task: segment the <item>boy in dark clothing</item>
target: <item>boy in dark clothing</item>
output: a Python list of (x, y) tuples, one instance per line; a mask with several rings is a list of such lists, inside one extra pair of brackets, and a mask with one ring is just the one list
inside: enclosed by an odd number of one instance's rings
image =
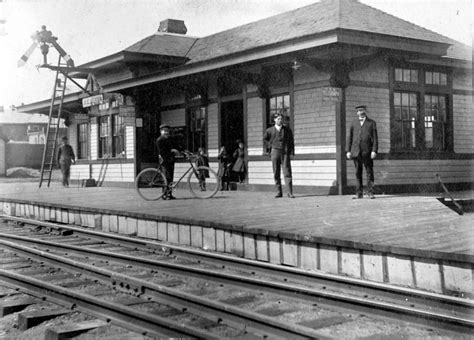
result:
[[(198, 151), (198, 157), (196, 161), (196, 165), (197, 167), (204, 166), (209, 167), (209, 163), (208, 158), (205, 152), (204, 148), (199, 148)], [(209, 171), (205, 170), (199, 170), (198, 178), (201, 191), (206, 191), (206, 178), (209, 178)]]
[(70, 171), (71, 164), (75, 164), (75, 155), (72, 147), (68, 144), (68, 140), (65, 135), (62, 139), (62, 143), (59, 147), (57, 155), (57, 163), (61, 170), (62, 176), (62, 183), (64, 187), (69, 187)]
[(227, 153), (225, 146), (222, 146), (219, 153), (217, 159), (218, 157), (219, 165), (218, 174), (217, 174), (219, 178), (221, 183), (221, 186), (220, 191), (229, 190), (230, 184), (230, 168), (232, 165), (232, 160), (231, 156)]

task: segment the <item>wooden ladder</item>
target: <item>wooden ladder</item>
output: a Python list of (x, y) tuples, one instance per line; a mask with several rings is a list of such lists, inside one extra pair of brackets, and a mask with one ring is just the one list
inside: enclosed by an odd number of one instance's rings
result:
[[(58, 141), (60, 121), (62, 114), (62, 108), (65, 94), (67, 78), (68, 80), (67, 74), (60, 70), (69, 65), (60, 63), (62, 58), (60, 55), (58, 62), (58, 66), (54, 83), (53, 92), (50, 105), (46, 135), (46, 139), (42, 159), (39, 185), (40, 189), (44, 181), (47, 182), (48, 188), (50, 185), (53, 169), (55, 162), (56, 151), (58, 144), (57, 139)], [(57, 115), (54, 115), (54, 107), (58, 104)]]

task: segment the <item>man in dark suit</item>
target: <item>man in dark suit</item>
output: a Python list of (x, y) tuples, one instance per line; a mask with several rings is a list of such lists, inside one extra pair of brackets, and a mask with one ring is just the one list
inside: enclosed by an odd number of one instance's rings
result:
[(377, 155), (378, 149), (378, 138), (376, 122), (367, 116), (367, 106), (361, 105), (356, 107), (358, 117), (352, 122), (347, 141), (347, 159), (353, 159), (356, 169), (357, 187), (354, 199), (363, 198), (363, 180), (362, 178), (363, 166), (365, 167), (367, 178), (367, 193), (369, 198), (374, 199), (373, 189), (374, 183), (373, 161)]
[(65, 135), (62, 139), (62, 144), (59, 146), (57, 154), (57, 163), (61, 170), (62, 176), (62, 183), (64, 187), (69, 187), (70, 174), (70, 170), (71, 164), (75, 164), (75, 155), (71, 145), (68, 144), (68, 139)]
[(294, 141), (293, 134), (290, 128), (286, 126), (283, 126), (283, 114), (278, 113), (273, 116), (275, 124), (274, 126), (267, 129), (263, 138), (268, 153), (270, 152), (272, 164), (275, 184), (277, 189), (276, 199), (282, 197), (282, 190), (280, 172), (282, 167), (288, 192), (287, 196), (294, 199), (292, 184), (291, 157), (294, 153)]
[[(166, 124), (162, 124), (160, 127), (160, 135), (156, 141), (156, 146), (160, 162), (163, 170), (164, 170), (168, 186), (172, 184), (174, 174), (175, 156), (178, 152), (175, 147), (174, 143), (175, 144), (170, 135), (170, 126)], [(170, 200), (175, 199), (169, 186), (165, 191), (163, 198)]]

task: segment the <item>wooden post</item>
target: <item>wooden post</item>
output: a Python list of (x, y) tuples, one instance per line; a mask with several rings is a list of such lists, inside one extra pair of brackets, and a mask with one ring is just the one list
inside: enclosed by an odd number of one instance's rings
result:
[(341, 98), (336, 104), (336, 157), (337, 177), (338, 195), (343, 195), (344, 189), (347, 185), (346, 157), (345, 149), (346, 129), (346, 119), (345, 96), (345, 88), (341, 88)]

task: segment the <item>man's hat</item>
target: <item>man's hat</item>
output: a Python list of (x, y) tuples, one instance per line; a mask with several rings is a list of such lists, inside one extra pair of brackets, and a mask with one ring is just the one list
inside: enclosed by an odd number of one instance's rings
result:
[(170, 126), (167, 124), (161, 124), (160, 126), (160, 130), (163, 129), (167, 128), (170, 129)]
[(367, 108), (367, 106), (365, 105), (359, 105), (354, 108), (357, 110), (366, 110)]
[(63, 141), (67, 141), (68, 140), (67, 136), (64, 136), (60, 139)]

